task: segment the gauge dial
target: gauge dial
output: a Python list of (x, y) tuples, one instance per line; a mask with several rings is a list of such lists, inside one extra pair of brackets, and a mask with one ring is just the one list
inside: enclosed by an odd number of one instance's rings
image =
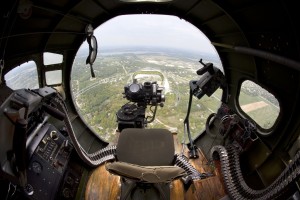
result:
[(42, 167), (40, 163), (36, 161), (35, 160), (32, 164), (32, 170), (36, 173), (38, 174), (42, 172)]

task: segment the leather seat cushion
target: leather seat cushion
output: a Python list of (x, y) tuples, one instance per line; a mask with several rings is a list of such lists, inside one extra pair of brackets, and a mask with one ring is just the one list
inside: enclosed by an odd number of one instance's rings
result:
[(151, 183), (155, 183), (170, 182), (175, 179), (179, 178), (186, 175), (185, 170), (179, 167), (175, 166), (143, 166), (121, 162), (114, 162), (112, 163), (108, 163), (106, 164), (106, 168), (110, 173), (141, 182)]
[(145, 129), (133, 128), (129, 128), (122, 131), (119, 136), (116, 153), (117, 159), (119, 161), (144, 166), (161, 166), (173, 165), (175, 151), (174, 147), (174, 143), (173, 136), (171, 132), (165, 129)]

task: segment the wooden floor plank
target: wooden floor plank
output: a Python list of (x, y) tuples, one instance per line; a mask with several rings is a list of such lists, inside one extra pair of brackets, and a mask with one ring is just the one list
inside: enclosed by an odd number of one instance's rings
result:
[(219, 180), (219, 178), (215, 176), (216, 177), (212, 177), (205, 179), (197, 181), (193, 181), (195, 182), (193, 184), (185, 194), (185, 195), (184, 199), (191, 200), (209, 199), (210, 200), (219, 199), (225, 196), (226, 195), (224, 189), (223, 190), (223, 185)]
[[(200, 173), (209, 172), (214, 174), (214, 176), (206, 179), (196, 181), (185, 191), (184, 186), (181, 180), (176, 180), (171, 183), (170, 193), (170, 199), (175, 200), (184, 200), (182, 199), (190, 200), (207, 199), (211, 200), (215, 199), (219, 199), (226, 195), (223, 183), (222, 182), (218, 168), (213, 168), (209, 165), (207, 160), (204, 155), (200, 150), (198, 159), (191, 159), (190, 162)], [(101, 165), (93, 171), (88, 181), (87, 186), (85, 197), (86, 200), (105, 200), (118, 199), (120, 192), (120, 179), (118, 176), (112, 175), (105, 169), (105, 165)], [(180, 153), (182, 147), (178, 139), (176, 134), (173, 134), (174, 138), (175, 152)], [(187, 151), (184, 152), (187, 154)]]
[[(218, 166), (212, 165), (208, 162), (207, 158), (206, 158), (201, 150), (198, 150), (199, 158), (195, 159), (190, 159), (189, 162), (201, 173), (211, 173), (215, 176), (205, 179), (192, 182), (194, 183), (185, 192), (183, 184), (180, 180), (175, 181), (173, 188), (171, 188), (171, 197), (180, 196), (175, 198), (178, 199), (194, 200), (203, 199), (207, 199), (211, 200), (215, 199), (219, 199), (225, 196), (226, 194), (224, 185), (220, 176)], [(175, 133), (174, 138), (175, 150), (177, 153), (182, 151), (182, 146), (179, 142)], [(189, 149), (185, 148), (184, 155), (188, 156), (188, 150)]]
[(176, 180), (171, 183), (170, 194), (170, 199), (173, 200), (183, 200), (184, 198), (185, 193), (183, 185), (181, 181), (180, 180)]
[(95, 169), (91, 175), (87, 184), (85, 198), (87, 200), (109, 200), (116, 199), (119, 197), (120, 191), (120, 179), (118, 176), (112, 175), (105, 169), (105, 165), (104, 164)]

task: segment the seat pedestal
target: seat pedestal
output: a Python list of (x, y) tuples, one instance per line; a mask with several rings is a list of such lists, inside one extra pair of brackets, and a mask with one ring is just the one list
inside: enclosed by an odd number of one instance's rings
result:
[(132, 181), (124, 178), (121, 178), (121, 200), (138, 200), (142, 199), (147, 200), (169, 200), (170, 198), (170, 183), (144, 183)]

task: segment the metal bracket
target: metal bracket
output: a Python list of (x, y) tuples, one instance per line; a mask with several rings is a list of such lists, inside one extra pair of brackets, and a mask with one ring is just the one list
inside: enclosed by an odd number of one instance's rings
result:
[(87, 36), (92, 36), (94, 31), (94, 30), (91, 24), (88, 24), (85, 29), (85, 34), (86, 32)]

